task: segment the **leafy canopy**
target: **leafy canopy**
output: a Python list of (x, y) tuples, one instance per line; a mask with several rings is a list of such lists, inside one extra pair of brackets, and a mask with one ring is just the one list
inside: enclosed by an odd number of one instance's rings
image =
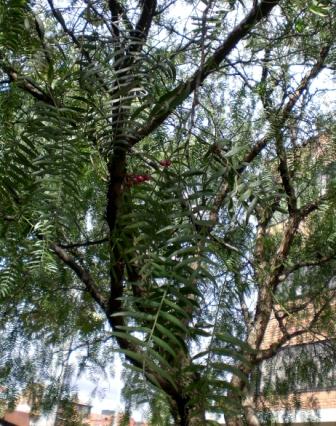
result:
[[(245, 403), (253, 392), (254, 369), (306, 328), (291, 333), (283, 319), (305, 308), (291, 310), (302, 278), (282, 283), (306, 266), (314, 267), (303, 294), (326, 315), (334, 296), (325, 284), (332, 278), (335, 254), (333, 149), (334, 122), (332, 105), (325, 105), (331, 83), (320, 90), (314, 81), (320, 74), (329, 79), (335, 68), (335, 11), (330, 1), (211, 1), (205, 2), (145, 0), (141, 2), (102, 0), (66, 3), (0, 0), (0, 205), (1, 343), (0, 383), (8, 399), (13, 401), (28, 384), (45, 383), (45, 408), (71, 391), (69, 356), (78, 350), (80, 370), (96, 367), (100, 371), (112, 364), (115, 352), (121, 353), (127, 365), (125, 396), (129, 403), (151, 402), (153, 424), (168, 424), (171, 418), (180, 425), (205, 425), (207, 412), (225, 413), (227, 424), (242, 413), (248, 424), (256, 424), (257, 410)], [(268, 349), (262, 345), (271, 314), (281, 309), (285, 314), (277, 319), (283, 335)], [(309, 331), (322, 326), (320, 313), (309, 323)], [(323, 195), (318, 178), (329, 176)], [(312, 280), (316, 273), (324, 280)], [(56, 384), (61, 374), (61, 390)]]

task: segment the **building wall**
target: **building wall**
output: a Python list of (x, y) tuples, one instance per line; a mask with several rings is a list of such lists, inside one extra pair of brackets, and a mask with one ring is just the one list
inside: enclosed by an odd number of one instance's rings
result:
[[(336, 380), (333, 380), (333, 384), (326, 390), (320, 390), (312, 391), (311, 388), (306, 391), (296, 391), (282, 397), (278, 394), (273, 397), (270, 396), (266, 398), (261, 395), (256, 396), (256, 403), (257, 407), (260, 412), (272, 412), (275, 416), (277, 425), (283, 423), (285, 418), (291, 418), (291, 422), (296, 425), (309, 425), (308, 420), (314, 421), (321, 425), (336, 426)], [(324, 344), (328, 342), (328, 336), (334, 336), (334, 324), (326, 325), (326, 329), (320, 333), (307, 332), (292, 339), (284, 345), (291, 352), (295, 349), (299, 349), (307, 353), (309, 347), (314, 346), (324, 347)], [(301, 313), (291, 317), (284, 322), (288, 331), (292, 332), (303, 329), (309, 324), (315, 313), (317, 308), (311, 303)], [(267, 349), (282, 336), (278, 321), (273, 312), (267, 327), (261, 349)], [(263, 376), (267, 374), (265, 366), (261, 365), (261, 391), (263, 383)], [(284, 371), (280, 373), (284, 378), (291, 373), (283, 367)], [(275, 375), (279, 373), (279, 360), (275, 365)], [(321, 380), (327, 384), (327, 378)], [(295, 303), (302, 303), (302, 301), (296, 301)], [(308, 374), (314, 370), (310, 370), (306, 373)], [(334, 323), (333, 318), (330, 319)]]
[[(92, 413), (85, 419), (84, 420), (85, 424), (91, 426), (119, 426), (121, 423), (123, 417), (123, 413), (117, 413), (111, 412), (111, 414), (100, 414)], [(131, 418), (129, 422), (129, 426), (147, 426), (149, 425), (145, 422), (137, 422), (133, 419)], [(105, 412), (108, 410), (104, 410)]]
[[(336, 408), (336, 390), (331, 390), (327, 391), (305, 392), (294, 394), (289, 394), (284, 401), (278, 398), (274, 400), (268, 400), (262, 397), (260, 397), (258, 402), (260, 407), (267, 409), (276, 409), (278, 410), (283, 409), (285, 404), (288, 407), (296, 408), (303, 410), (317, 410), (327, 408)], [(336, 417), (334, 420), (336, 421)]]
[[(302, 312), (290, 317), (284, 321), (288, 332), (291, 333), (306, 328), (312, 319), (316, 310), (313, 304), (309, 304)], [(264, 338), (262, 343), (260, 349), (269, 349), (273, 343), (277, 342), (283, 335), (278, 322), (273, 311), (267, 326)], [(302, 344), (325, 340), (326, 336), (324, 332), (320, 334), (315, 332), (310, 332), (308, 331), (291, 339), (283, 346)], [(279, 307), (280, 316), (283, 313)]]
[(15, 411), (11, 412), (9, 412), (5, 414), (4, 418), (5, 420), (14, 424), (18, 426), (30, 426), (30, 416), (29, 412)]

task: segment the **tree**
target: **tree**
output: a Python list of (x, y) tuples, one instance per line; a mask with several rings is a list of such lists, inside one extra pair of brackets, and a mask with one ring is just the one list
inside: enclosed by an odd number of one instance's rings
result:
[[(334, 121), (331, 107), (319, 112), (324, 90), (318, 90), (313, 82), (322, 73), (331, 80), (335, 65), (335, 10), (328, 1), (284, 1), (276, 0), (187, 3), (144, 0), (137, 4), (125, 1), (74, 1), (62, 7), (52, 0), (42, 3), (20, 0), (2, 0), (0, 41), (1, 95), (1, 323), (4, 330), (0, 348), (3, 358), (0, 377), (12, 398), (26, 384), (40, 379), (48, 382), (56, 395), (54, 377), (69, 350), (82, 348), (82, 368), (93, 362), (104, 368), (118, 350), (128, 364), (133, 381), (138, 379), (136, 396), (128, 394), (129, 401), (147, 399), (154, 407), (166, 407), (176, 425), (205, 425), (207, 412), (224, 412), (227, 425), (259, 425), (258, 414), (253, 399), (253, 376), (258, 366), (300, 333), (318, 329), (334, 298), (325, 283), (333, 274), (335, 258), (333, 213), (335, 194), (332, 177), (325, 193), (320, 195), (317, 177), (325, 175), (326, 165), (319, 157), (312, 164), (306, 148), (321, 131), (328, 135), (323, 148), (333, 158)], [(324, 277), (324, 283), (307, 280), (305, 297), (321, 308), (304, 329), (287, 330), (285, 318), (303, 311), (306, 306), (290, 304), (297, 284), (281, 285), (288, 276), (308, 265)], [(284, 335), (267, 350), (261, 346), (272, 312), (278, 314), (280, 305), (285, 314), (277, 317)], [(185, 9), (185, 18), (176, 19), (178, 7)], [(273, 231), (279, 222), (283, 223), (283, 235)], [(308, 224), (313, 232), (302, 234), (302, 224)]]

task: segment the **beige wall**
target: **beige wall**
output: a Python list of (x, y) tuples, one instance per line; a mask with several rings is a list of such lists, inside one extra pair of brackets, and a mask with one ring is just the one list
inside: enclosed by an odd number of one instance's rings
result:
[(293, 408), (297, 407), (303, 410), (311, 409), (316, 410), (326, 408), (336, 408), (336, 390), (329, 391), (305, 392), (295, 394), (291, 394), (287, 396), (285, 400), (284, 399), (280, 400), (280, 398), (276, 400), (271, 401), (266, 399), (262, 397), (258, 397), (257, 404), (259, 409), (270, 409), (275, 410), (284, 408), (284, 406)]
[[(284, 323), (289, 333), (295, 332), (297, 330), (305, 329), (309, 324), (318, 308), (317, 309), (310, 303), (306, 308), (292, 316), (287, 318)], [(268, 349), (270, 346), (281, 338), (283, 334), (280, 329), (279, 324), (272, 311), (271, 317), (267, 326), (264, 338), (260, 349)], [(307, 332), (293, 338), (287, 343), (284, 346), (315, 342), (325, 340), (328, 332), (323, 332), (319, 334), (311, 332)], [(329, 331), (335, 329), (335, 324), (330, 324), (325, 327), (329, 329)], [(279, 306), (279, 313), (281, 310)]]

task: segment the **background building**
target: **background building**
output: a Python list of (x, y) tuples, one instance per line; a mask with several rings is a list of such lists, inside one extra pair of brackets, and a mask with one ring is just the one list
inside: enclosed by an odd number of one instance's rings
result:
[[(47, 415), (42, 412), (32, 411), (32, 408), (26, 400), (22, 399), (13, 411), (6, 412), (0, 420), (0, 425), (7, 426), (67, 426), (71, 425), (76, 426), (120, 426), (122, 422), (124, 414), (110, 410), (104, 410), (100, 413), (91, 412), (92, 406), (86, 403), (78, 401), (64, 402), (60, 403), (58, 409)], [(147, 422), (136, 422), (132, 417), (129, 421), (129, 426), (148, 426)]]

